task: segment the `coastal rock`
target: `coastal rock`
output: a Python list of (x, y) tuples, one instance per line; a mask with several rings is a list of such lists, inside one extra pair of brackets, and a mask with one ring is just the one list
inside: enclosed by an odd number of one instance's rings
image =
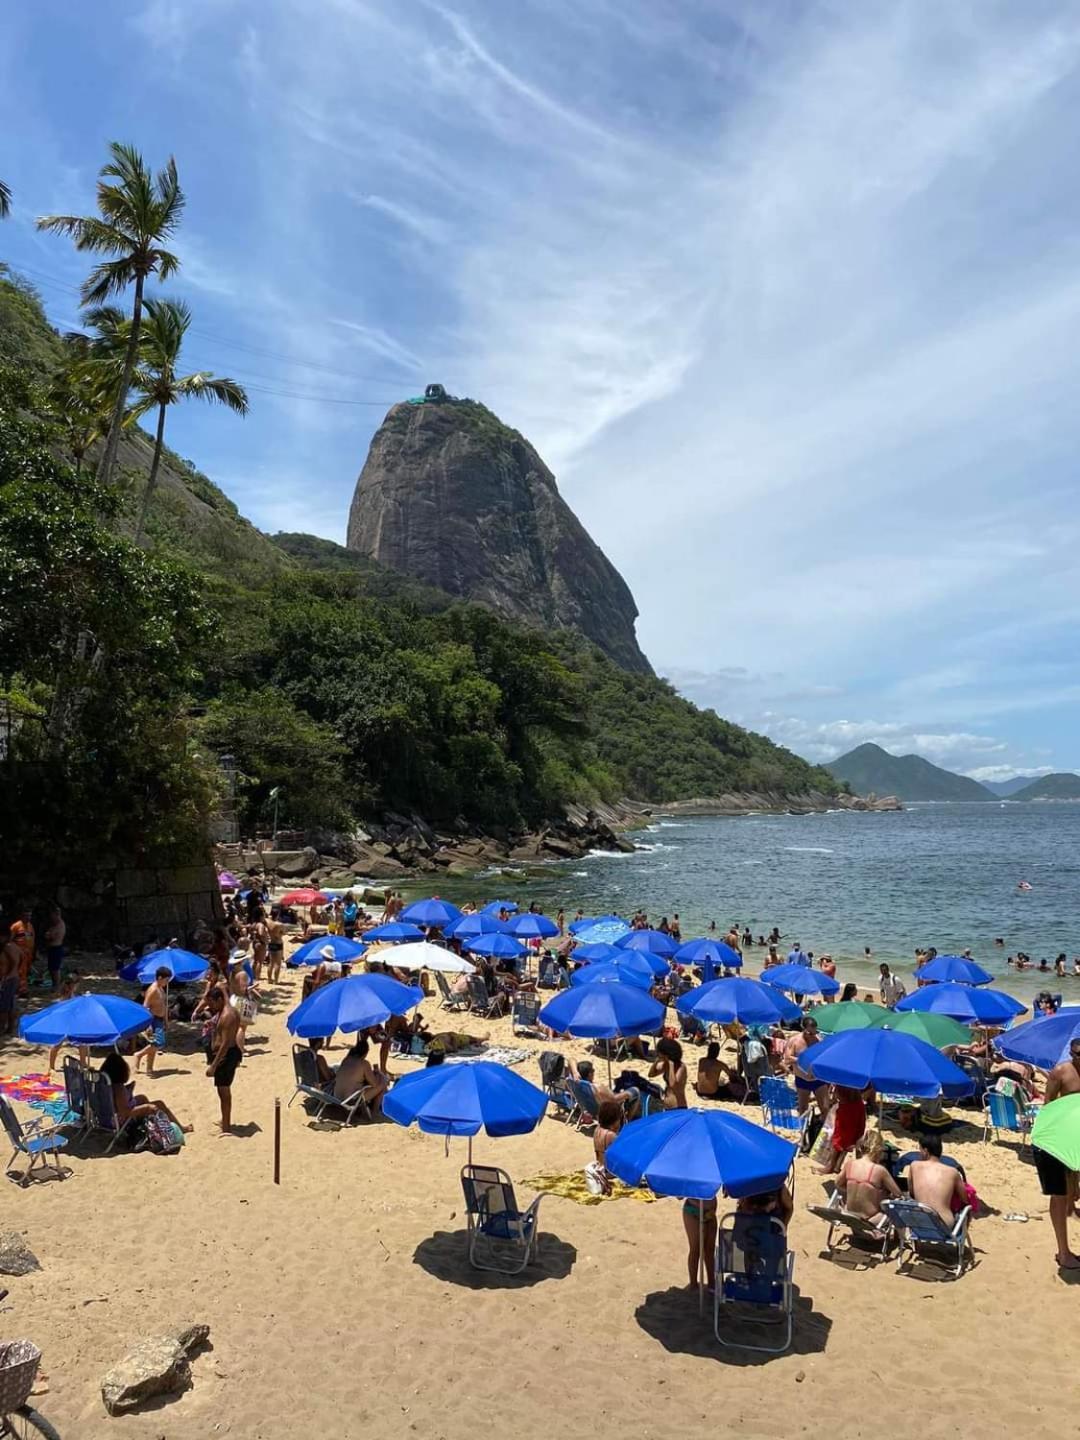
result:
[(116, 1365), (102, 1379), (102, 1399), (108, 1413), (114, 1416), (131, 1411), (147, 1400), (160, 1395), (178, 1393), (191, 1385), (190, 1356), (209, 1340), (209, 1326), (202, 1323), (191, 1323), (143, 1339)]
[(22, 1276), (41, 1269), (40, 1263), (19, 1232), (11, 1231), (0, 1233), (0, 1274), (11, 1276)]
[(283, 878), (303, 878), (309, 876), (317, 868), (319, 857), (314, 848), (306, 847), (300, 851), (290, 852), (266, 852), (263, 857), (264, 864)]
[(531, 444), (477, 401), (446, 401), (442, 403), (394, 404), (375, 435), (355, 490), (349, 518), (347, 546), (389, 568), (526, 624), (579, 631), (625, 669), (652, 673), (635, 637), (636, 606), (627, 585), (560, 496), (554, 477)]

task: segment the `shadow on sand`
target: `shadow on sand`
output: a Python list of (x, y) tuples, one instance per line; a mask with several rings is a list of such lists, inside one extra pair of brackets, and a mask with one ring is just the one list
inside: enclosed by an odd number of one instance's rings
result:
[(452, 1232), (438, 1232), (420, 1243), (414, 1253), (414, 1262), (438, 1280), (472, 1289), (520, 1289), (532, 1287), (545, 1281), (565, 1279), (570, 1273), (577, 1258), (577, 1248), (548, 1232), (540, 1232), (536, 1253), (527, 1268), (516, 1276), (476, 1269), (468, 1263), (468, 1232), (463, 1229)]
[[(721, 1346), (713, 1334), (712, 1297), (705, 1295), (705, 1314), (699, 1313), (698, 1292), (681, 1286), (649, 1293), (635, 1311), (635, 1317), (641, 1328), (670, 1352), (720, 1360), (739, 1366), (759, 1365), (784, 1356)], [(800, 1294), (796, 1287), (792, 1346), (783, 1355), (806, 1355), (824, 1352), (832, 1323), (831, 1318), (813, 1310), (811, 1301)], [(750, 1320), (746, 1323), (745, 1334), (750, 1344), (771, 1343), (772, 1338), (763, 1325)], [(734, 1315), (723, 1320), (725, 1338), (738, 1339), (742, 1333)]]

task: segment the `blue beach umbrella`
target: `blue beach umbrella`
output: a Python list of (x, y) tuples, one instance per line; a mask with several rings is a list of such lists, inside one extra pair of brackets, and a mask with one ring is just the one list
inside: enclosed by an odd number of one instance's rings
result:
[(18, 1028), (19, 1037), (32, 1043), (53, 1045), (65, 1042), (88, 1045), (114, 1045), (120, 1040), (149, 1028), (155, 1020), (147, 1008), (122, 997), (110, 994), (78, 996), (53, 1004), (38, 1012), (21, 1016)]
[(208, 959), (193, 952), (177, 947), (167, 947), (149, 953), (123, 967), (119, 973), (122, 979), (148, 984), (155, 980), (158, 968), (168, 968), (172, 980), (181, 983), (198, 980), (204, 977), (210, 967)]
[(992, 982), (993, 976), (974, 961), (965, 957), (949, 955), (939, 955), (917, 970), (917, 978), (921, 981), (940, 983), (952, 982), (977, 986), (985, 985)]
[(401, 921), (438, 928), (444, 928), (462, 917), (461, 912), (457, 906), (438, 897), (432, 897), (413, 902), (402, 910), (399, 917)]
[(476, 936), (463, 942), (463, 947), (471, 953), (493, 958), (518, 959), (526, 954), (525, 948), (508, 933), (489, 933)]
[(801, 1009), (780, 991), (749, 978), (731, 977), (709, 982), (682, 995), (675, 1003), (676, 1011), (695, 1017), (703, 1023), (729, 1024), (736, 1022), (749, 1025), (799, 1020)]
[(926, 985), (900, 1001), (895, 1008), (899, 1011), (925, 1011), (947, 1015), (961, 1023), (988, 1026), (1008, 1026), (1018, 1014), (1026, 1013), (1027, 1007), (1004, 992), (979, 988), (953, 982)]
[(483, 906), (480, 913), (496, 916), (503, 910), (512, 915), (518, 911), (520, 907), (515, 901), (507, 900), (494, 900)]
[(656, 956), (667, 957), (674, 955), (679, 947), (668, 933), (650, 929), (639, 929), (630, 931), (615, 942), (620, 948), (648, 953)]
[(395, 944), (425, 939), (424, 933), (416, 924), (397, 921), (390, 921), (363, 932), (363, 943), (387, 942)]
[(404, 1127), (416, 1123), (424, 1133), (446, 1136), (471, 1137), (482, 1129), (493, 1138), (530, 1133), (544, 1116), (548, 1098), (542, 1090), (504, 1065), (488, 1061), (470, 1063), (450, 1063), (414, 1072), (399, 1079), (383, 1100), (384, 1113)]
[(797, 964), (783, 964), (765, 969), (760, 976), (761, 982), (787, 992), (800, 995), (813, 994), (827, 995), (837, 993), (840, 989), (840, 984), (836, 979), (825, 974)]
[[(488, 934), (506, 933), (506, 926), (492, 914), (480, 912), (475, 914), (463, 915), (461, 919), (448, 926), (445, 932), (446, 937), (462, 941)], [(419, 933), (410, 938), (423, 938)]]
[(618, 961), (593, 963), (583, 966), (572, 973), (570, 979), (571, 986), (581, 986), (599, 984), (622, 984), (631, 985), (646, 991), (650, 990), (653, 982), (652, 972), (646, 967), (642, 966), (636, 957), (624, 958)]
[(624, 953), (616, 945), (606, 942), (585, 943), (575, 944), (570, 956), (574, 961), (586, 964), (601, 962), (607, 962), (615, 959)]
[(831, 1035), (807, 1048), (800, 1058), (800, 1064), (817, 1080), (858, 1090), (871, 1086), (880, 1092), (926, 1098), (938, 1097), (956, 1098), (970, 1093), (974, 1084), (969, 1076), (932, 1046), (916, 1037), (887, 1029), (848, 1029)]
[(324, 935), (307, 942), (292, 953), (288, 962), (290, 966), (316, 966), (328, 957), (322, 953), (328, 949), (332, 951), (332, 959), (340, 962), (351, 963), (358, 959), (364, 954), (366, 946), (361, 942), (340, 936)]
[(679, 947), (674, 956), (676, 962), (682, 964), (701, 965), (703, 972), (703, 979), (707, 982), (713, 979), (717, 969), (742, 969), (743, 958), (738, 951), (724, 942), (706, 937), (692, 940)]
[(508, 932), (519, 939), (549, 938), (559, 934), (558, 926), (546, 915), (525, 912), (506, 923)]
[(665, 1007), (650, 995), (635, 986), (623, 984), (588, 984), (569, 988), (559, 993), (539, 1011), (539, 1022), (559, 1034), (567, 1033), (583, 1038), (609, 1039), (655, 1032), (661, 1028), (664, 1019)]
[(407, 986), (384, 974), (364, 974), (335, 980), (315, 991), (289, 1014), (286, 1021), (288, 1032), (304, 1038), (327, 1036), (338, 1030), (347, 1033), (366, 1029), (383, 1023), (392, 1015), (401, 1015), (420, 1004), (425, 996), (419, 987)]
[(1070, 1046), (1073, 1038), (1080, 1038), (1080, 1006), (1064, 1007), (1054, 1014), (1035, 1019), (997, 1038), (994, 1042), (995, 1049), (1006, 1058), (1019, 1061), (1046, 1071), (1070, 1058)]
[(712, 1200), (723, 1188), (733, 1199), (777, 1189), (784, 1183), (796, 1153), (797, 1145), (734, 1113), (718, 1109), (690, 1109), (660, 1112), (625, 1127), (606, 1152), (606, 1165), (622, 1181), (634, 1187), (644, 1182), (658, 1195)]
[(573, 931), (577, 940), (583, 943), (615, 943), (630, 931), (628, 924), (617, 916), (603, 917)]

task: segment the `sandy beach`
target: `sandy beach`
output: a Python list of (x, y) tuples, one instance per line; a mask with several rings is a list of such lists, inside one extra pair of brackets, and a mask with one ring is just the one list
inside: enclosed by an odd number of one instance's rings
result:
[[(292, 1094), (291, 1040), (283, 1022), (299, 998), (301, 972), (287, 971), (261, 1011), (234, 1087), (235, 1136), (216, 1135), (217, 1101), (190, 1027), (181, 1027), (146, 1094), (164, 1099), (196, 1130), (179, 1156), (103, 1152), (101, 1137), (71, 1146), (69, 1179), (22, 1188), (6, 1183), (1, 1228), (21, 1231), (42, 1264), (41, 1272), (8, 1280), (0, 1331), (38, 1342), (49, 1389), (34, 1401), (65, 1437), (185, 1440), (224, 1435), (266, 1440), (302, 1435), (464, 1438), (503, 1431), (523, 1437), (630, 1431), (643, 1437), (830, 1432), (852, 1437), (886, 1426), (893, 1435), (931, 1440), (984, 1426), (1060, 1440), (1076, 1423), (1067, 1356), (1078, 1294), (1055, 1270), (1052, 1235), (1034, 1170), (1013, 1144), (982, 1144), (981, 1126), (963, 1125), (945, 1139), (993, 1212), (972, 1226), (977, 1265), (960, 1279), (908, 1277), (858, 1251), (824, 1258), (825, 1226), (804, 1207), (824, 1198), (823, 1183), (800, 1158), (791, 1231), (797, 1293), (794, 1342), (789, 1354), (771, 1358), (719, 1347), (685, 1282), (685, 1243), (678, 1200), (611, 1199), (590, 1207), (548, 1195), (542, 1201), (540, 1260), (518, 1279), (480, 1275), (466, 1264), (459, 1170), (467, 1148), (383, 1122), (346, 1129), (312, 1123), (298, 1102), (283, 1114), (282, 1184), (272, 1184), (274, 1099)], [(124, 1418), (108, 1419), (100, 1398), (100, 1379), (136, 1340), (160, 1327), (190, 1320), (210, 1324), (210, 1346), (194, 1361), (192, 1389)], [(541, 1172), (579, 1172), (592, 1155), (590, 1138), (550, 1118), (526, 1138), (475, 1141), (475, 1158), (507, 1168), (525, 1201), (534, 1194), (522, 1181)], [(435, 1028), (462, 1028), (510, 1043), (510, 1022), (442, 1017), (433, 998), (422, 1009)], [(9, 1075), (43, 1070), (45, 1053), (11, 1040), (0, 1047), (0, 1071)], [(391, 1070), (401, 1074), (415, 1065), (392, 1057)], [(1005, 1222), (1009, 1212), (1027, 1212), (1029, 1223)], [(539, 1080), (531, 1057), (519, 1072)], [(541, 1041), (514, 1040), (536, 1053)]]

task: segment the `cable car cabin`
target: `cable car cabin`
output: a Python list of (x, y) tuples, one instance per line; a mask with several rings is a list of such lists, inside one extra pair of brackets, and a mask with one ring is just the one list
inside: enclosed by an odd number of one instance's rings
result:
[(424, 396), (425, 401), (430, 402), (439, 402), (448, 400), (449, 398), (442, 384), (434, 383), (426, 386)]

